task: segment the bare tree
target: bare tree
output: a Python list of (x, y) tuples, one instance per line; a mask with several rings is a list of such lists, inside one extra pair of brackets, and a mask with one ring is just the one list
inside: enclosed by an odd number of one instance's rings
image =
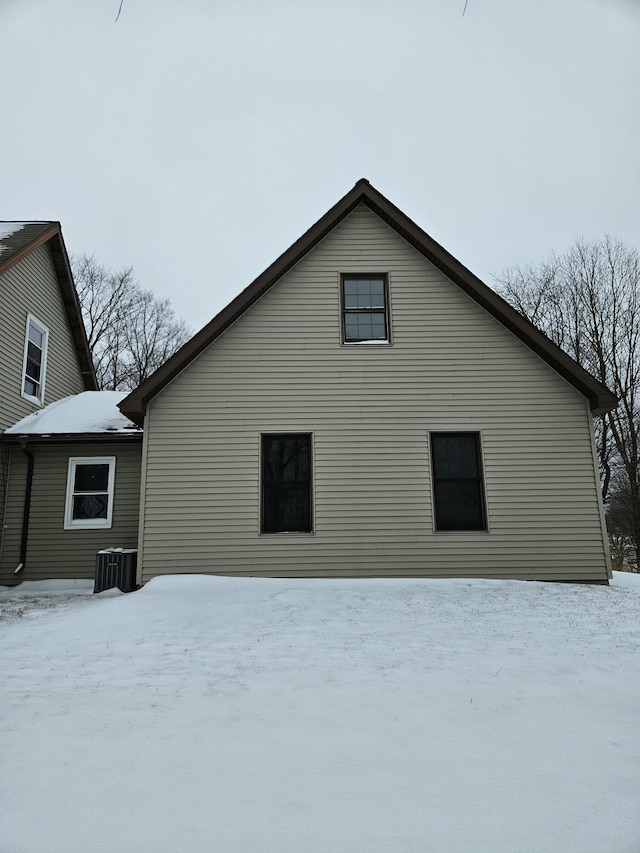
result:
[(622, 470), (616, 477), (611, 492), (606, 514), (611, 546), (612, 558), (615, 568), (622, 569), (630, 569), (636, 572), (640, 571), (640, 565), (637, 552), (634, 546), (634, 534), (633, 530), (634, 516), (629, 485)]
[(509, 302), (618, 396), (620, 401), (617, 409), (596, 419), (596, 439), (600, 465), (603, 496), (606, 503), (624, 485), (627, 527), (633, 546), (636, 563), (640, 562), (640, 255), (637, 249), (628, 247), (618, 240), (608, 236), (600, 240), (588, 242), (580, 239), (563, 255), (554, 254), (540, 265), (506, 270), (498, 279), (498, 290)]
[(123, 329), (123, 340), (126, 346), (129, 368), (128, 382), (131, 387), (135, 387), (165, 362), (191, 335), (185, 322), (176, 319), (169, 299), (158, 299), (149, 291), (138, 289), (130, 320)]
[(115, 271), (107, 269), (92, 256), (83, 255), (70, 259), (99, 387), (104, 390), (131, 390), (146, 378), (189, 339), (191, 333), (185, 322), (176, 318), (170, 300), (157, 298), (152, 292), (142, 288), (130, 267)]

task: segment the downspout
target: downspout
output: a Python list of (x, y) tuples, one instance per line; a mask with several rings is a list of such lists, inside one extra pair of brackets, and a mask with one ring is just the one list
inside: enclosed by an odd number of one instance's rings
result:
[(23, 514), (20, 554), (19, 563), (14, 572), (15, 575), (24, 570), (26, 562), (27, 547), (31, 504), (34, 464), (34, 456), (27, 448), (27, 438), (20, 439), (20, 448), (27, 458), (27, 470), (26, 485)]
[(0, 429), (0, 509), (1, 513), (0, 520), (0, 563), (2, 560), (2, 556), (4, 543), (6, 514), (6, 506), (10, 473), (10, 465), (11, 451), (9, 447), (1, 443), (2, 436), (2, 432)]

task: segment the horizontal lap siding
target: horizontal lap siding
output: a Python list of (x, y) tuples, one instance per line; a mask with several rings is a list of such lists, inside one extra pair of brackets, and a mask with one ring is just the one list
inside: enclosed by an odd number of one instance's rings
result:
[[(0, 276), (0, 433), (19, 420), (37, 410), (38, 406), (22, 397), (23, 364), (27, 316), (30, 312), (49, 328), (49, 334), (45, 391), (45, 404), (68, 395), (83, 391), (84, 387), (53, 264), (47, 246), (40, 246)], [(4, 505), (7, 472), (6, 461), (7, 452), (3, 451), (0, 457), (0, 552), (2, 548)]]
[[(606, 580), (606, 561), (586, 402), (581, 396), (366, 208), (358, 208), (240, 319), (152, 401), (146, 426), (147, 468), (143, 550), (144, 579), (167, 572), (219, 571), (223, 573), (279, 575), (453, 575)], [(313, 432), (315, 533), (261, 536), (259, 532), (259, 459), (261, 431)], [(490, 532), (434, 533), (427, 432), (448, 429), (481, 431)], [(339, 277), (340, 272), (389, 272), (393, 346), (340, 346)]]
[(0, 277), (0, 398), (0, 430), (4, 430), (21, 418), (35, 411), (38, 406), (21, 397), (23, 362), (27, 315), (31, 313), (48, 328), (49, 333), (44, 405), (63, 397), (83, 391), (84, 387), (56, 276), (47, 245), (37, 248)]
[[(4, 541), (0, 561), (0, 583), (9, 584), (21, 580), (39, 580), (49, 578), (92, 578), (94, 573), (96, 552), (101, 549), (112, 547), (137, 548), (139, 507), (141, 447), (138, 443), (123, 445), (115, 442), (96, 445), (63, 445), (30, 447), (35, 459), (26, 567), (17, 577), (13, 573), (19, 561), (27, 463), (25, 455), (17, 448), (12, 448)], [(69, 457), (116, 456), (116, 464), (113, 520), (111, 529), (85, 530), (64, 530), (64, 517)]]

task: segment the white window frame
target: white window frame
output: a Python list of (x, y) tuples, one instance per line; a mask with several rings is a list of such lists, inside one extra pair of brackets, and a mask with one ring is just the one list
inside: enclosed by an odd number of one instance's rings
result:
[[(44, 402), (48, 346), (49, 334), (49, 329), (33, 315), (28, 313), (26, 323), (22, 373), (21, 394), (23, 398), (41, 407)], [(42, 358), (39, 386), (39, 395), (34, 395), (30, 394), (25, 390), (28, 348), (29, 342), (29, 330), (31, 325), (43, 335)]]
[[(116, 457), (69, 457), (66, 497), (64, 529), (110, 529), (112, 525)], [(80, 465), (94, 465), (97, 464), (105, 464), (109, 466), (107, 496), (107, 518), (83, 519), (73, 519), (73, 504), (75, 476), (76, 468)]]

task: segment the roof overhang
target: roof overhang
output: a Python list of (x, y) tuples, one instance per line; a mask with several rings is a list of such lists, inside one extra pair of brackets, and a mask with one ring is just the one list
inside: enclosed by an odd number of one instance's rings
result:
[(129, 432), (77, 433), (40, 434), (24, 433), (0, 433), (0, 440), (3, 444), (26, 445), (78, 444), (133, 443), (142, 443), (143, 435), (141, 429)]
[(575, 388), (588, 399), (593, 414), (602, 414), (616, 407), (618, 401), (615, 395), (555, 344), (545, 335), (434, 240), (365, 179), (360, 179), (351, 190), (256, 279), (153, 374), (121, 402), (118, 407), (127, 418), (142, 426), (147, 405), (166, 385), (246, 311), (271, 287), (359, 205), (364, 204), (476, 302), (538, 355)]

